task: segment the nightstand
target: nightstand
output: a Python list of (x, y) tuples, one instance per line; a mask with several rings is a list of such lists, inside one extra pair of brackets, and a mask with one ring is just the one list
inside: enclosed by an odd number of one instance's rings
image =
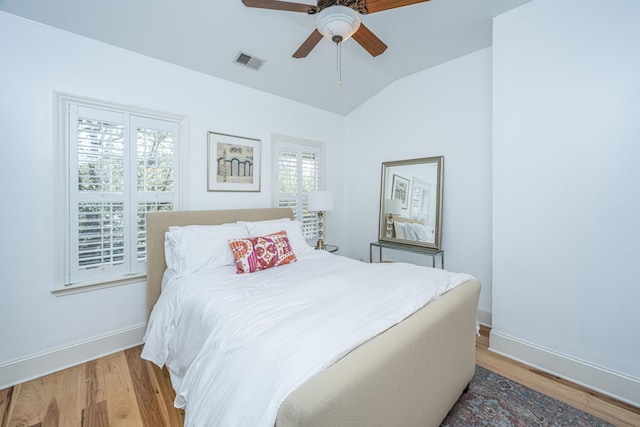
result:
[(326, 245), (325, 243), (325, 248), (324, 250), (328, 252), (333, 253), (338, 251), (339, 247), (335, 245)]

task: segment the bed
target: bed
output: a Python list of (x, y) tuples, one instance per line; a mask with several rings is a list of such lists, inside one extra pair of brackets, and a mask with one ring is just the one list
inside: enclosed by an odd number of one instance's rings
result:
[[(469, 276), (455, 279), (460, 282), (401, 320), (358, 344), (295, 386), (279, 399), (273, 415), (264, 425), (289, 426), (438, 426), (474, 376), (475, 364), (476, 309), (480, 290), (480, 282)], [(270, 208), (242, 210), (167, 212), (147, 214), (147, 308), (150, 316), (160, 297), (167, 267), (165, 256), (165, 232), (172, 226), (228, 224), (243, 221), (251, 222), (293, 218), (291, 209)], [(164, 357), (152, 356), (149, 341), (153, 341), (153, 335), (168, 335), (171, 321), (162, 327), (148, 328), (142, 356), (160, 366), (167, 363), (177, 395), (176, 405), (186, 407), (186, 425), (201, 425), (206, 418), (206, 425), (228, 425), (230, 421), (220, 422), (200, 413), (216, 403), (204, 393), (184, 390), (189, 375), (206, 388), (209, 381), (204, 374), (210, 368), (202, 368), (202, 353), (184, 377), (176, 374), (182, 362), (175, 362), (180, 351), (173, 340)], [(376, 266), (317, 251), (311, 251), (296, 262), (272, 269), (272, 275), (303, 268), (303, 262), (320, 263), (332, 256), (332, 266), (351, 262), (351, 268), (415, 268), (401, 265)], [(201, 327), (190, 319), (191, 328), (183, 330), (179, 341), (187, 340), (192, 331)], [(198, 319), (206, 315), (187, 311), (181, 318)], [(416, 266), (429, 275), (443, 271)], [(162, 293), (166, 301), (178, 286)], [(236, 276), (258, 277), (261, 272)], [(198, 416), (190, 417), (190, 411), (200, 411)], [(226, 394), (238, 393), (234, 386)]]
[(427, 226), (421, 221), (403, 217), (395, 216), (393, 219), (393, 237), (397, 239), (433, 243), (435, 240), (435, 229), (431, 226)]

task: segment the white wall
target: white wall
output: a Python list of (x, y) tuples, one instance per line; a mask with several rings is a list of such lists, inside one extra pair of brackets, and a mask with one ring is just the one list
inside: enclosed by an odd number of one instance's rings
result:
[[(18, 376), (63, 366), (71, 358), (92, 358), (100, 351), (139, 340), (144, 324), (144, 283), (61, 297), (53, 297), (53, 198), (53, 90), (189, 116), (189, 209), (260, 207), (271, 205), (270, 134), (276, 133), (326, 142), (329, 164), (327, 188), (335, 192), (337, 209), (327, 214), (327, 242), (340, 245), (340, 254), (368, 260), (368, 243), (377, 239), (381, 163), (385, 161), (445, 155), (443, 242), (447, 269), (472, 273), (484, 284), (479, 306), (489, 322), (494, 311), (491, 348), (638, 404), (640, 374), (639, 289), (631, 268), (639, 257), (640, 173), (636, 165), (639, 153), (640, 69), (637, 46), (640, 35), (633, 18), (640, 15), (636, 0), (615, 0), (602, 7), (602, 2), (536, 0), (495, 20), (494, 49), (485, 49), (395, 82), (345, 118), (106, 45), (0, 12), (0, 51), (4, 60), (0, 69), (0, 178), (5, 188), (0, 218), (5, 229), (0, 261), (0, 322), (6, 327), (0, 328), (0, 389)], [(263, 142), (262, 192), (258, 193), (207, 193), (206, 188), (206, 132), (210, 130), (260, 138)], [(491, 125), (492, 81), (495, 88), (493, 159)], [(397, 260), (410, 258), (396, 253)]]
[(536, 0), (494, 20), (493, 264), (493, 314), (492, 349), (640, 405), (640, 281), (637, 267), (640, 256), (640, 167), (640, 54), (640, 2), (633, 0), (612, 0), (605, 3), (597, 0)]
[[(183, 115), (189, 117), (188, 142), (189, 209), (251, 208), (271, 206), (271, 133), (325, 142), (329, 166), (327, 186), (335, 192), (336, 211), (328, 215), (327, 233), (334, 244), (343, 245), (345, 229), (341, 222), (343, 203), (345, 118), (340, 116), (214, 78), (0, 12), (0, 51), (3, 55), (0, 70), (0, 140), (2, 147), (0, 162), (0, 180), (3, 184), (2, 207), (0, 211), (3, 241), (0, 259), (0, 364), (0, 388), (35, 371), (57, 368), (69, 362), (67, 356), (91, 358), (104, 349), (117, 350), (114, 346), (139, 341), (145, 320), (145, 282), (73, 295), (55, 297), (51, 292), (54, 272), (53, 237), (54, 222), (51, 208), (56, 194), (54, 190), (53, 127), (53, 92), (57, 91)], [(223, 193), (206, 191), (206, 139), (208, 130), (262, 139), (262, 191), (258, 193)], [(79, 344), (87, 351), (63, 351), (63, 347)], [(238, 72), (254, 72), (238, 67)]]
[[(483, 283), (480, 307), (487, 315), (491, 308), (491, 49), (487, 48), (395, 82), (347, 116), (347, 153), (349, 176), (346, 207), (350, 218), (348, 256), (369, 260), (369, 243), (377, 239), (382, 162), (444, 155), (443, 219), (442, 246), (445, 252), (445, 267), (449, 270), (471, 273)], [(408, 254), (398, 254), (395, 258), (399, 260), (409, 260)], [(416, 262), (431, 263), (426, 259), (411, 257)]]

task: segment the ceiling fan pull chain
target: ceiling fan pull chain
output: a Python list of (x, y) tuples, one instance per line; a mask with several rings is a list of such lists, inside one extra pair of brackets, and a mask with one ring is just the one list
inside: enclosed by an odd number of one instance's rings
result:
[(342, 85), (342, 80), (341, 53), (341, 48), (342, 44), (341, 42), (337, 44), (338, 52), (338, 64), (339, 80), (338, 84), (341, 85)]

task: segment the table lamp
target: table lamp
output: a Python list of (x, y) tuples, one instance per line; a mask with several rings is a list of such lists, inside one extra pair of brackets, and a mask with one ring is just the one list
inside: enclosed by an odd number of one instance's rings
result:
[(331, 191), (315, 191), (308, 194), (308, 209), (311, 211), (316, 211), (318, 216), (318, 240), (315, 249), (320, 250), (324, 250), (325, 246), (323, 238), (324, 234), (324, 222), (323, 220), (324, 212), (333, 210), (333, 195)]
[(384, 199), (384, 214), (388, 216), (387, 220), (386, 235), (387, 238), (393, 238), (393, 215), (400, 215), (402, 206), (401, 205), (401, 200), (397, 199)]

